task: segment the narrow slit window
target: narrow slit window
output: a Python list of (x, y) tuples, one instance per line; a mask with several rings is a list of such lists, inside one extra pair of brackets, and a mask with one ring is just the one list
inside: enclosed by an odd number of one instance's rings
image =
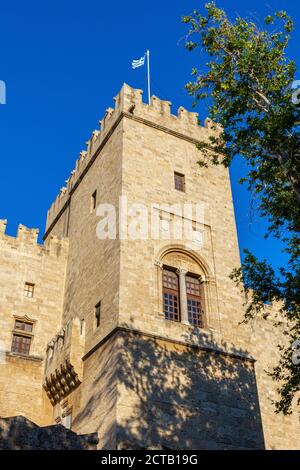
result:
[(81, 319), (80, 324), (80, 335), (84, 335), (85, 333), (85, 320), (83, 319)]
[(92, 195), (91, 198), (91, 212), (95, 210), (96, 209), (97, 201), (97, 190), (95, 190)]
[(100, 325), (101, 309), (101, 302), (99, 302), (95, 307), (95, 326), (97, 329)]

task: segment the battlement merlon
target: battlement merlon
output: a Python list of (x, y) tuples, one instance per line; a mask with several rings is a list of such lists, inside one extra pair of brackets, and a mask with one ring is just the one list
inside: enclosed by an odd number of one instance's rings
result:
[(39, 228), (29, 228), (24, 225), (19, 224), (16, 237), (12, 236), (6, 234), (7, 219), (0, 219), (0, 248), (6, 248), (4, 247), (25, 250), (29, 250), (36, 251), (42, 254), (59, 257), (66, 257), (68, 252), (68, 239), (64, 238), (59, 238), (55, 236), (52, 236), (48, 238), (44, 245), (38, 243)]
[(178, 110), (177, 115), (171, 114), (171, 102), (152, 96), (150, 104), (146, 104), (142, 100), (143, 91), (139, 89), (135, 89), (124, 83), (120, 91), (114, 99), (115, 103), (114, 108), (107, 108), (105, 115), (99, 122), (100, 128), (93, 131), (91, 137), (86, 143), (86, 149), (81, 151), (77, 160), (75, 166), (66, 182), (66, 186), (62, 187), (58, 195), (51, 206), (48, 211), (47, 218), (46, 235), (49, 228), (58, 215), (65, 207), (69, 199), (70, 195), (80, 180), (82, 175), (88, 168), (109, 136), (122, 117), (134, 119), (139, 121), (145, 124), (152, 125), (166, 131), (195, 142), (208, 139), (209, 134), (220, 132), (220, 128), (215, 126), (210, 119), (206, 119), (203, 126), (199, 125), (198, 114), (194, 112), (190, 112), (181, 106)]
[(5, 234), (6, 230), (7, 223), (7, 219), (0, 219), (0, 234)]

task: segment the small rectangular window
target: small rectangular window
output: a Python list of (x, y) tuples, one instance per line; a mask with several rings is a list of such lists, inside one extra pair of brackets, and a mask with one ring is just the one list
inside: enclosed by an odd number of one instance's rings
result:
[(34, 284), (26, 282), (25, 281), (24, 290), (24, 295), (27, 297), (32, 298), (34, 294)]
[(12, 338), (12, 342), (11, 351), (17, 353), (25, 355), (29, 355), (32, 338), (32, 334), (33, 328), (34, 323), (29, 321), (24, 321), (21, 319), (16, 319), (14, 325), (13, 333)]
[(15, 334), (13, 334), (11, 351), (17, 353), (27, 355), (29, 355), (31, 342), (31, 338), (26, 336)]
[(85, 332), (85, 320), (83, 319), (81, 319), (80, 324), (80, 335), (83, 335)]
[(97, 329), (100, 325), (101, 308), (101, 302), (99, 302), (95, 307), (95, 326)]
[(95, 210), (97, 202), (97, 190), (95, 190), (91, 197), (91, 213), (94, 209)]
[(176, 190), (184, 192), (185, 190), (185, 177), (184, 175), (177, 172), (174, 172), (174, 178), (175, 188)]

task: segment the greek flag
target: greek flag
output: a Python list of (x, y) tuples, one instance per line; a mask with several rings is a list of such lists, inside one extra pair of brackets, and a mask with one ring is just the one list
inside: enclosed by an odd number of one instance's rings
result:
[(0, 80), (0, 105), (2, 104), (6, 104), (6, 85), (4, 81)]
[(133, 60), (132, 63), (132, 68), (134, 69), (144, 65), (145, 61), (145, 56), (141, 57), (141, 58), (137, 60)]

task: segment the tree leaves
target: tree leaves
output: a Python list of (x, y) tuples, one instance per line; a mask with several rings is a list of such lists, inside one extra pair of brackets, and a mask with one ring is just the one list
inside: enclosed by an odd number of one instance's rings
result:
[(192, 72), (192, 80), (185, 85), (188, 92), (194, 99), (194, 106), (201, 100), (209, 98), (209, 117), (224, 129), (210, 138), (208, 142), (202, 142), (197, 146), (201, 152), (200, 166), (206, 167), (210, 164), (229, 166), (236, 156), (242, 156), (247, 162), (249, 170), (242, 180), (258, 199), (258, 212), (269, 221), (269, 233), (283, 240), (289, 257), (288, 268), (281, 268), (277, 274), (265, 260), (259, 261), (250, 252), (246, 252), (243, 264), (232, 273), (232, 279), (239, 284), (244, 284), (246, 291), (251, 290), (252, 294), (246, 308), (245, 321), (264, 310), (266, 302), (280, 302), (282, 315), (289, 324), (288, 332), (290, 345), (282, 350), (280, 362), (273, 372), (273, 378), (282, 382), (279, 388), (280, 397), (275, 410), (289, 413), (295, 392), (300, 389), (299, 369), (292, 362), (292, 343), (296, 337), (300, 338), (300, 267), (299, 263), (300, 239), (300, 109), (292, 103), (292, 85), (295, 79), (296, 63), (288, 59), (285, 53), (294, 26), (292, 20), (284, 10), (265, 17), (265, 29), (261, 29), (252, 21), (242, 18), (230, 21), (224, 10), (217, 8), (215, 2), (205, 4), (206, 14), (196, 11), (182, 19), (189, 27), (186, 44), (187, 50), (205, 52), (210, 57), (205, 73), (199, 74), (196, 66)]

